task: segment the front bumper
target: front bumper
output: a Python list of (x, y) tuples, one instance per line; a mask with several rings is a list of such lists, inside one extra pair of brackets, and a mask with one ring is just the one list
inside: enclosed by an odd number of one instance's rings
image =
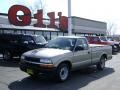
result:
[(28, 69), (32, 70), (32, 74), (43, 74), (47, 76), (51, 76), (55, 74), (56, 68), (54, 67), (45, 67), (44, 65), (36, 64), (25, 62), (24, 63), (20, 62), (20, 69), (25, 72), (29, 74), (31, 73), (28, 73), (27, 69), (28, 71)]

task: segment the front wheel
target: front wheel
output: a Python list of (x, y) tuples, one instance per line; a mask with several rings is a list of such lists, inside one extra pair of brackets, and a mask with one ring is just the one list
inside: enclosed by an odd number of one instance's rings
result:
[(30, 76), (30, 78), (36, 79), (40, 76), (37, 74), (29, 74)]
[(70, 69), (68, 65), (64, 63), (62, 65), (61, 63), (57, 69), (56, 73), (56, 77), (57, 81), (63, 82), (64, 81), (68, 79), (70, 73)]
[(106, 58), (105, 57), (101, 57), (100, 61), (97, 65), (97, 69), (99, 70), (103, 70), (105, 67), (105, 62)]

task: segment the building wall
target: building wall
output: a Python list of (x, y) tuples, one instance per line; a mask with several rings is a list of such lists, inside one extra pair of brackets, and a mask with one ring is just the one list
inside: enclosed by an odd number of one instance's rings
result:
[(84, 33), (92, 33), (101, 34), (99, 33), (104, 34), (106, 34), (107, 26), (108, 25), (104, 22), (96, 21), (82, 18), (76, 17), (72, 17), (72, 18), (73, 32)]
[[(72, 17), (72, 24), (73, 28), (71, 29), (73, 29), (73, 33), (89, 33), (94, 34), (92, 33), (97, 34), (106, 34), (106, 31), (107, 27), (106, 23), (98, 21), (91, 20), (83, 18), (77, 17)], [(49, 28), (36, 28), (32, 26), (18, 27), (19, 26), (10, 25), (9, 20), (8, 22), (8, 17), (6, 16), (0, 16), (0, 28), (5, 28), (3, 27), (8, 28), (15, 28), (30, 29), (43, 30), (56, 31), (56, 29), (52, 30)], [(32, 21), (31, 25), (32, 24), (36, 22), (36, 20), (32, 20)], [(45, 23), (48, 23), (48, 21), (45, 21)], [(59, 31), (58, 29), (57, 31)]]
[(8, 17), (6, 16), (0, 16), (0, 24), (10, 24), (8, 20)]

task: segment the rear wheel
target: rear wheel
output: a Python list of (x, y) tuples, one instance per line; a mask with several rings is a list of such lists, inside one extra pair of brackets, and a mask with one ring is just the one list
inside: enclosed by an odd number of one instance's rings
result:
[(3, 54), (3, 59), (6, 60), (10, 60), (12, 57), (11, 53), (9, 51), (5, 51)]
[(68, 79), (70, 73), (70, 69), (68, 65), (69, 64), (63, 63), (62, 64), (61, 63), (57, 69), (56, 73), (56, 77), (57, 81), (63, 82), (64, 81)]
[(103, 70), (105, 67), (105, 62), (106, 58), (102, 56), (99, 63), (97, 65), (97, 69), (99, 70)]

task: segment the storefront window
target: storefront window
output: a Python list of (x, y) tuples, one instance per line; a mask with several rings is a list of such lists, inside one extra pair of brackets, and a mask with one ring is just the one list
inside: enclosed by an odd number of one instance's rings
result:
[(57, 34), (57, 32), (51, 32), (51, 39), (53, 39), (57, 37), (58, 37)]
[(46, 40), (50, 40), (50, 32), (44, 32), (44, 36)]
[(27, 34), (34, 34), (34, 31), (26, 31)]
[(68, 36), (68, 33), (64, 33), (64, 36)]
[(35, 34), (38, 35), (42, 35), (42, 31), (35, 31)]
[(82, 36), (84, 35), (80, 34), (76, 33), (76, 36)]
[(12, 30), (4, 30), (4, 33), (14, 33), (14, 31)]
[(63, 32), (58, 32), (58, 36), (63, 36)]
[(16, 30), (16, 33), (21, 34), (22, 32), (20, 30)]

